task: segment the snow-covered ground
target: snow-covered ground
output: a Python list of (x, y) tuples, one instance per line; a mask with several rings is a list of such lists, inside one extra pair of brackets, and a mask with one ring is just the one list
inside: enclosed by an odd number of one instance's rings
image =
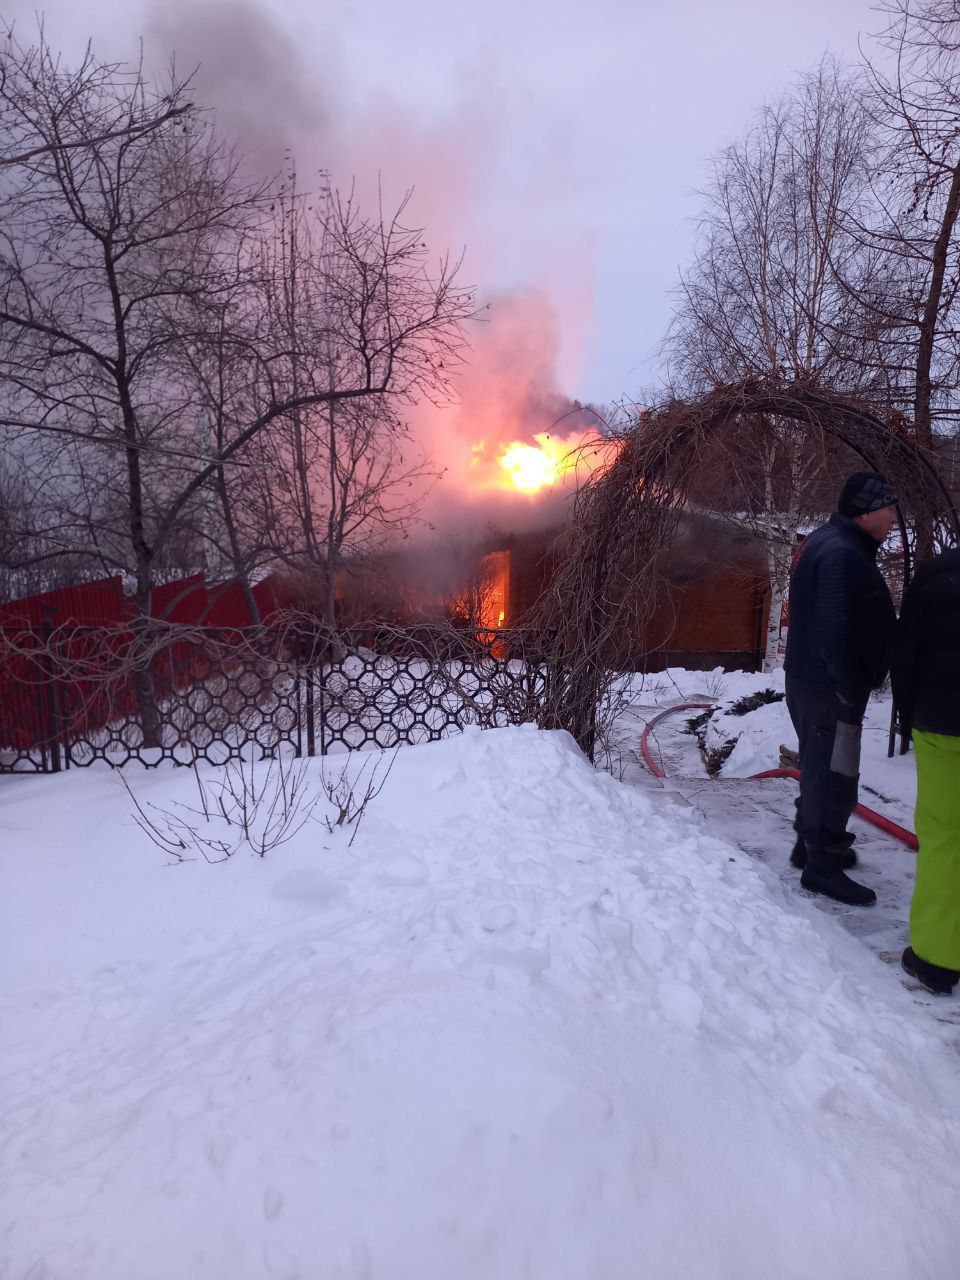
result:
[[(241, 851), (225, 862), (172, 865), (133, 822), (129, 797), (107, 770), (0, 780), (4, 984), (0, 1140), (0, 1277), (4, 1280), (335, 1280), (769, 1280), (940, 1280), (955, 1273), (960, 1252), (960, 1063), (957, 1026), (914, 999), (861, 939), (753, 855), (758, 829), (787, 840), (792, 785), (696, 780), (697, 748), (678, 731), (663, 746), (690, 768), (664, 787), (627, 769), (626, 784), (590, 767), (567, 736), (528, 728), (485, 731), (401, 751), (354, 838), (313, 821), (263, 860)], [(187, 769), (126, 773), (141, 804), (195, 803), (196, 783)], [(909, 856), (885, 847), (881, 857), (906, 868)]]
[[(784, 671), (761, 674), (738, 672), (696, 672), (672, 669), (644, 680), (634, 678), (636, 689), (631, 710), (624, 718), (628, 748), (635, 746), (636, 730), (657, 710), (686, 701), (717, 702), (718, 710), (707, 727), (707, 748), (714, 750), (733, 738), (736, 744), (721, 768), (722, 779), (745, 778), (779, 765), (781, 744), (796, 751), (797, 739), (784, 701), (769, 703), (742, 717), (723, 712), (726, 706), (765, 689), (783, 694)], [(861, 790), (864, 803), (911, 828), (917, 791), (913, 755), (887, 757), (892, 704), (888, 693), (870, 698), (862, 732)], [(695, 710), (657, 729), (653, 745), (666, 742), (675, 753), (677, 733), (685, 729), (689, 718), (699, 714)], [(686, 757), (680, 764), (680, 773), (700, 772)], [(691, 738), (688, 751), (695, 753), (695, 744)]]
[[(799, 894), (798, 874), (788, 863), (792, 841), (796, 784), (788, 780), (753, 782), (750, 775), (778, 766), (781, 745), (794, 750), (797, 742), (784, 704), (776, 702), (741, 717), (723, 714), (722, 708), (765, 689), (783, 689), (783, 674), (670, 671), (648, 679), (632, 678), (632, 703), (617, 724), (613, 768), (627, 783), (653, 790), (690, 807), (713, 833), (729, 840), (775, 873), (792, 899)], [(903, 845), (855, 816), (852, 822), (859, 862), (856, 874), (878, 892), (878, 906), (870, 911), (845, 907), (807, 895), (811, 907), (828, 915), (870, 949), (875, 956), (890, 963), (900, 981), (899, 956), (909, 939), (908, 914), (913, 885), (914, 857)], [(863, 803), (911, 829), (916, 785), (913, 755), (887, 757), (891, 707), (889, 695), (871, 699), (864, 722), (860, 792)], [(659, 710), (688, 701), (713, 703), (717, 708), (709, 723), (714, 747), (729, 734), (737, 743), (715, 779), (708, 778), (698, 742), (687, 726), (697, 711), (677, 714), (660, 721), (652, 730), (649, 744), (668, 775), (656, 781), (642, 763), (639, 750), (640, 732)], [(916, 990), (916, 998), (927, 1003), (936, 1018), (960, 1023), (960, 1001), (937, 1001)]]

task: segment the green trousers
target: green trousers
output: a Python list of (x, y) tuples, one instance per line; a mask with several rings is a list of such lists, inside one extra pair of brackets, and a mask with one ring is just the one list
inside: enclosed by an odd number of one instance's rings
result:
[(913, 735), (917, 773), (916, 831), (919, 842), (916, 870), (916, 882), (910, 912), (910, 938), (913, 951), (922, 959), (944, 968), (960, 971), (960, 737), (915, 731)]

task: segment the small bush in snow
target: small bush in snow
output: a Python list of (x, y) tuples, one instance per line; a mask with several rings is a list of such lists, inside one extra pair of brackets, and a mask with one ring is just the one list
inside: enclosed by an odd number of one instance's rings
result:
[(705, 680), (704, 687), (708, 696), (718, 701), (722, 698), (726, 688), (726, 683), (723, 673), (719, 668), (708, 673)]
[(308, 760), (295, 761), (280, 755), (266, 761), (231, 760), (214, 776), (204, 780), (194, 762), (193, 773), (197, 790), (197, 804), (174, 801), (169, 809), (147, 802), (146, 808), (139, 803), (122, 772), (119, 776), (135, 807), (134, 819), (155, 845), (181, 863), (193, 849), (211, 863), (226, 861), (245, 845), (259, 857), (292, 839), (312, 817), (322, 793), (309, 787), (307, 777)]
[(695, 736), (699, 738), (702, 730), (705, 730), (707, 724), (714, 712), (715, 708), (709, 708), (701, 714), (688, 720), (687, 723), (687, 731)]
[(717, 777), (739, 741), (739, 733), (724, 721), (728, 718), (743, 718), (763, 706), (784, 701), (784, 693), (767, 687), (729, 703), (716, 706), (687, 722), (688, 730), (696, 737), (707, 772), (712, 777)]
[(723, 709), (726, 714), (739, 717), (744, 716), (756, 710), (761, 706), (783, 701), (785, 697), (784, 693), (768, 688), (742, 697)]
[[(378, 795), (387, 781), (399, 748), (395, 748), (381, 777), (381, 770), (385, 757), (379, 753), (368, 753), (355, 779), (349, 779), (349, 762), (345, 763), (338, 778), (322, 778), (322, 787), (333, 812), (332, 816), (328, 814), (323, 820), (331, 835), (337, 828), (354, 824), (354, 829), (347, 847), (352, 845), (369, 802)], [(375, 761), (368, 775), (367, 770), (371, 760)]]

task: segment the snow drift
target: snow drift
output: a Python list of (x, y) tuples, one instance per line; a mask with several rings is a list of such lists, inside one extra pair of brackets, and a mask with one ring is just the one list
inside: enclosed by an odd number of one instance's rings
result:
[[(676, 806), (594, 772), (566, 735), (506, 728), (403, 751), (352, 846), (314, 823), (274, 856), (170, 866), (130, 820), (128, 799), (105, 772), (5, 781), (2, 845), (7, 986), (2, 998), (4, 1103), (0, 1134), (0, 1276), (49, 1280), (170, 1280), (174, 1277), (392, 1280), (794, 1278), (897, 1280), (952, 1275), (960, 1242), (960, 1080), (955, 1049), (867, 950)], [(140, 797), (168, 804), (195, 785), (186, 770), (128, 777)]]

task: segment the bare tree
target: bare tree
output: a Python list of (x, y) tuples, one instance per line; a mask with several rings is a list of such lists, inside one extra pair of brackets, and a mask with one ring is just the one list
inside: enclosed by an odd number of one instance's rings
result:
[[(70, 498), (84, 497), (86, 509), (122, 513), (123, 525), (91, 530), (90, 540), (123, 565), (134, 581), (137, 616), (145, 623), (158, 564), (183, 532), (200, 528), (204, 495), (231, 468), (242, 467), (251, 444), (292, 412), (325, 403), (441, 391), (461, 344), (461, 320), (471, 311), (471, 293), (456, 284), (456, 264), (442, 262), (431, 272), (422, 233), (393, 220), (364, 218), (353, 202), (334, 200), (328, 229), (338, 270), (313, 262), (308, 292), (326, 305), (310, 307), (295, 333), (277, 331), (268, 303), (273, 281), (263, 273), (264, 242), (274, 231), (271, 190), (244, 182), (240, 159), (218, 138), (211, 118), (183, 104), (180, 83), (160, 91), (146, 82), (139, 68), (107, 67), (77, 83), (50, 58), (39, 58), (16, 96), (21, 140), (38, 139), (29, 160), (6, 169), (0, 242), (0, 377), (5, 391), (0, 424), (12, 433), (74, 446), (79, 469)], [(210, 404), (198, 394), (198, 351), (209, 343), (230, 372), (229, 409), (211, 435)], [(149, 671), (140, 690), (145, 732), (151, 736)], [(337, 376), (331, 381), (327, 347), (336, 332)], [(132, 127), (145, 118), (156, 122), (149, 131)], [(131, 129), (117, 134), (117, 119), (129, 121)], [(83, 148), (68, 146), (78, 135), (87, 141)]]
[(871, 97), (867, 100), (875, 119), (880, 146), (873, 169), (871, 218), (850, 223), (881, 267), (865, 289), (849, 281), (860, 305), (871, 315), (877, 339), (876, 363), (890, 371), (888, 398), (912, 418), (918, 444), (933, 451), (937, 422), (953, 418), (952, 396), (960, 382), (960, 334), (957, 317), (957, 295), (960, 284), (960, 251), (957, 233), (960, 196), (960, 10), (954, 0), (888, 0), (878, 8), (889, 24), (878, 38), (884, 61), (867, 61)]
[[(219, 461), (206, 483), (196, 493), (198, 539), (203, 548), (200, 559), (207, 577), (214, 581), (228, 574), (241, 586), (251, 623), (258, 625), (262, 621), (252, 587), (254, 574), (265, 559), (268, 537), (252, 516), (257, 504), (250, 499), (258, 491), (260, 472), (255, 442), (246, 452), (242, 466)], [(221, 458), (237, 428), (237, 415), (243, 411), (239, 403), (247, 392), (245, 360), (236, 350), (228, 327), (232, 311), (229, 294), (203, 302), (192, 332), (177, 353), (195, 383), (199, 439), (205, 435), (211, 458)]]
[[(860, 239), (847, 225), (851, 211), (860, 211), (869, 193), (868, 169), (872, 123), (854, 81), (826, 59), (779, 101), (765, 107), (742, 141), (725, 149), (716, 160), (701, 219), (699, 252), (681, 282), (679, 303), (667, 343), (676, 391), (688, 396), (749, 377), (818, 382), (862, 393), (872, 377), (863, 358), (863, 310), (849, 287), (867, 262)], [(824, 462), (822, 450), (792, 424), (772, 420), (751, 426), (741, 441), (735, 477), (727, 476), (727, 488), (741, 495), (736, 518), (750, 526), (767, 544), (771, 593), (766, 648), (767, 665), (776, 663), (780, 614), (788, 580), (797, 523), (809, 513), (810, 481)]]
[(693, 264), (681, 280), (679, 304), (667, 343), (674, 380), (685, 393), (702, 389), (751, 376), (819, 380), (847, 385), (860, 378), (857, 311), (843, 282), (855, 273), (859, 244), (846, 227), (846, 216), (861, 205), (868, 185), (867, 162), (871, 120), (860, 104), (856, 84), (827, 59), (780, 100), (765, 107), (742, 141), (723, 150), (715, 161), (700, 221), (700, 242)]
[[(445, 389), (440, 350), (437, 365), (425, 382), (417, 378), (402, 396), (381, 393), (354, 399), (329, 398), (323, 406), (298, 405), (287, 414), (282, 426), (265, 437), (260, 455), (260, 522), (279, 559), (320, 576), (323, 618), (332, 634), (336, 626), (336, 579), (345, 563), (366, 555), (409, 527), (426, 489), (436, 476), (412, 438), (403, 415), (404, 399)], [(359, 264), (381, 260), (395, 277), (395, 301), (399, 301), (417, 255), (407, 258), (414, 245), (400, 221), (406, 202), (392, 218), (375, 223), (359, 219), (352, 199), (324, 190), (312, 201), (297, 195), (293, 173), (279, 203), (279, 231), (270, 244), (271, 315), (288, 351), (287, 374), (293, 399), (301, 398), (306, 380), (326, 381), (331, 393), (350, 381), (356, 358), (357, 320), (365, 304), (355, 287), (363, 274)], [(317, 353), (301, 352), (298, 335), (307, 329), (323, 341)]]
[[(25, 167), (57, 154), (82, 151), (113, 141), (142, 137), (191, 112), (191, 104), (183, 100), (184, 84), (168, 98), (143, 103), (132, 115), (125, 104), (117, 103), (112, 117), (108, 108), (94, 121), (85, 120), (83, 114), (70, 112), (69, 105), (109, 89), (121, 68), (120, 64), (101, 62), (89, 44), (78, 67), (67, 67), (49, 45), (41, 23), (35, 45), (22, 45), (11, 26), (0, 37), (0, 135), (4, 144), (0, 156), (0, 169)], [(56, 127), (46, 130), (22, 110), (23, 100), (42, 86), (55, 86), (53, 98), (68, 108), (56, 122)]]

